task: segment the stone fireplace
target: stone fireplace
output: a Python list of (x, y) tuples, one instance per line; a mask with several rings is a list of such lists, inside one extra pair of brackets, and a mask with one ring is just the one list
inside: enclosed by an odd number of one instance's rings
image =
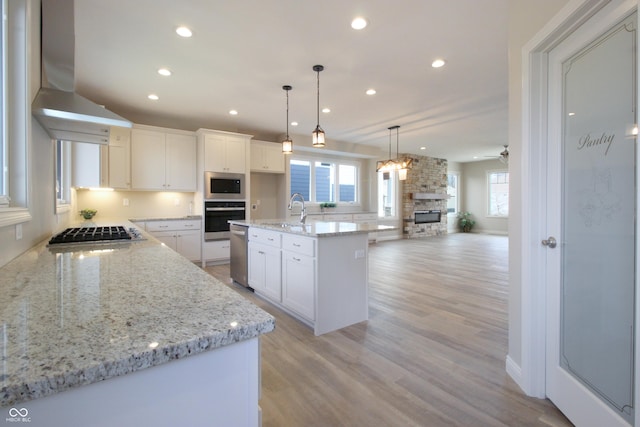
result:
[[(403, 234), (405, 238), (420, 238), (447, 234), (447, 160), (421, 156), (409, 155), (413, 160), (413, 168), (408, 171), (406, 180), (402, 182)], [(440, 220), (436, 221), (435, 211), (440, 211)]]

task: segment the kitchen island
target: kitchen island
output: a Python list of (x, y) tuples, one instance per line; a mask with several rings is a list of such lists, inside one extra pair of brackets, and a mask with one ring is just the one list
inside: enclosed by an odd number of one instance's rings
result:
[(59, 248), (42, 243), (0, 268), (0, 407), (5, 418), (38, 426), (238, 425), (259, 426), (259, 336), (275, 329), (274, 318), (175, 252), (143, 232), (144, 240), (129, 243), (89, 244)]
[(249, 226), (248, 237), (248, 283), (256, 294), (313, 328), (315, 335), (321, 335), (357, 323), (368, 320), (368, 232), (387, 230), (394, 227), (362, 223), (313, 221), (310, 225), (282, 220), (259, 220), (254, 221), (229, 221), (233, 224)]

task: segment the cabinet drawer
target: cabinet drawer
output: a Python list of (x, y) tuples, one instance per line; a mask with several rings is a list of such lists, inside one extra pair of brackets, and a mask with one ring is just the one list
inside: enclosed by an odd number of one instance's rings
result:
[(181, 230), (197, 230), (201, 228), (201, 222), (196, 220), (170, 220), (168, 221), (148, 221), (146, 224), (146, 230), (151, 232), (158, 231)]
[(230, 240), (219, 240), (217, 241), (203, 242), (203, 251), (202, 256), (205, 261), (212, 260), (226, 260), (230, 258)]
[(282, 237), (282, 249), (294, 252), (313, 257), (315, 256), (315, 239), (289, 234), (284, 234)]
[(249, 241), (252, 242), (260, 243), (271, 246), (280, 248), (281, 244), (281, 233), (270, 230), (262, 229), (260, 228), (250, 227), (249, 232)]

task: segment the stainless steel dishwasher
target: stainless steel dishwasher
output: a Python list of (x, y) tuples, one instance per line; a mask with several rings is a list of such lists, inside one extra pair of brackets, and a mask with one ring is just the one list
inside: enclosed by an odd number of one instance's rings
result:
[(247, 247), (248, 239), (248, 225), (230, 224), (230, 275), (233, 281), (245, 287), (249, 287), (248, 280), (248, 251)]

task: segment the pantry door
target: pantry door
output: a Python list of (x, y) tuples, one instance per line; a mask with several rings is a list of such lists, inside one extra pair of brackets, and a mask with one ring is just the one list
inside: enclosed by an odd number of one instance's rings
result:
[(637, 182), (636, 107), (637, 23), (636, 12), (619, 15), (623, 1), (613, 1), (549, 53), (549, 91), (547, 163), (547, 235), (541, 237), (541, 244), (546, 247), (547, 293), (546, 395), (577, 426), (628, 426), (634, 423), (634, 336), (637, 248), (636, 228)]

